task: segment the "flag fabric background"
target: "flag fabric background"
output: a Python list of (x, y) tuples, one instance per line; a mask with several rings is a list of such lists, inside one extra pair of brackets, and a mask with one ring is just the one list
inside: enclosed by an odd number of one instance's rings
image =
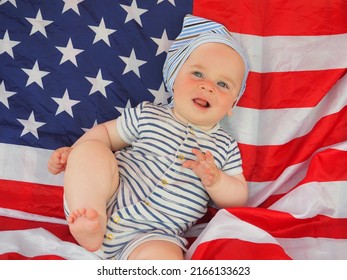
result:
[(62, 209), (63, 175), (53, 176), (47, 172), (47, 161), (53, 149), (71, 144), (86, 131), (95, 125), (119, 116), (126, 107), (135, 106), (146, 99), (161, 104), (169, 101), (162, 79), (162, 68), (168, 48), (180, 31), (184, 14), (191, 13), (224, 23), (248, 53), (252, 65), (246, 91), (234, 111), (231, 127), (240, 147), (245, 175), (250, 189), (250, 199), (247, 207), (224, 209), (210, 208), (206, 216), (186, 234), (190, 244), (187, 259), (347, 259), (347, 2), (343, 0), (270, 0), (253, 1), (249, 0), (123, 0), (58, 0), (42, 1), (0, 0), (0, 259), (97, 259), (95, 255), (78, 246), (68, 230)]

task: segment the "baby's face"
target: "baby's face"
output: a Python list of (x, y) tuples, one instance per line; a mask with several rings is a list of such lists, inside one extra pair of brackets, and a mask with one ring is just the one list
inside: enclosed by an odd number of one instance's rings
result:
[(191, 123), (198, 126), (203, 129), (207, 130), (213, 127), (227, 114), (231, 115), (231, 110), (233, 105), (236, 100), (242, 84), (245, 67), (242, 59), (238, 53), (230, 47), (224, 44), (216, 43), (206, 43), (196, 48), (182, 66), (178, 73), (173, 87), (174, 91), (174, 112), (176, 117), (180, 120), (186, 123)]

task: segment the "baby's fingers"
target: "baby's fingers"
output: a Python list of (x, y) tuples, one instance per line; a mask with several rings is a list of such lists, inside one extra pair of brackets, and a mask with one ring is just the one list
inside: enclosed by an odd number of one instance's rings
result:
[(192, 152), (195, 156), (196, 156), (198, 161), (205, 161), (205, 154), (199, 150), (198, 149), (194, 149), (193, 147)]
[(49, 172), (55, 175), (60, 173), (61, 171), (65, 170), (65, 167), (68, 155), (71, 149), (72, 148), (60, 148), (53, 152), (48, 162), (48, 168)]
[(51, 162), (49, 162), (48, 167), (49, 172), (53, 174), (54, 175), (59, 174), (62, 170), (62, 165), (58, 163), (58, 164)]
[(59, 153), (55, 152), (54, 152), (50, 158), (48, 164), (51, 167), (53, 167), (57, 166), (55, 167), (61, 166), (60, 157)]
[(182, 166), (186, 168), (193, 169), (197, 167), (198, 163), (192, 160), (188, 160), (184, 162), (183, 162)]
[(205, 154), (206, 161), (211, 164), (214, 164), (214, 158), (211, 152), (209, 151), (208, 150)]
[(71, 149), (69, 149), (65, 150), (65, 151), (61, 153), (60, 158), (60, 162), (61, 164), (65, 164), (67, 161), (69, 155), (71, 151)]

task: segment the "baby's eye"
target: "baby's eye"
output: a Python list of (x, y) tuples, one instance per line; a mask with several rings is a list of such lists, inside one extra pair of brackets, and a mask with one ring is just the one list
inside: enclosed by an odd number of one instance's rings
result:
[(228, 88), (227, 89), (229, 88), (228, 84), (222, 81), (221, 81), (217, 83), (218, 85), (224, 88)]
[(202, 78), (203, 76), (203, 74), (202, 73), (198, 71), (194, 71), (193, 74), (195, 76), (199, 78)]

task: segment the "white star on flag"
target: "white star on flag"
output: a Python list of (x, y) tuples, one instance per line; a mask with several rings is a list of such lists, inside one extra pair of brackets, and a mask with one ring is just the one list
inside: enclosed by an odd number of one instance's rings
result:
[(82, 128), (83, 131), (86, 132), (90, 130), (92, 128), (98, 125), (98, 123), (96, 119), (92, 127), (90, 128)]
[(106, 91), (106, 86), (107, 86), (113, 82), (113, 81), (103, 79), (101, 70), (100, 68), (97, 75), (95, 78), (87, 77), (86, 78), (92, 85), (92, 87), (89, 93), (89, 95), (91, 95), (99, 91), (101, 94), (107, 98)]
[(36, 137), (38, 139), (39, 139), (37, 130), (42, 126), (46, 124), (47, 123), (41, 122), (37, 122), (35, 119), (34, 112), (32, 111), (28, 119), (27, 120), (23, 119), (17, 119), (24, 127), (22, 132), (20, 136), (22, 137), (23, 136), (29, 133), (30, 133)]
[(28, 86), (33, 83), (35, 83), (39, 85), (42, 89), (44, 88), (43, 85), (42, 78), (49, 74), (50, 72), (45, 71), (41, 71), (39, 68), (38, 61), (36, 61), (32, 69), (28, 69), (22, 68), (23, 71), (29, 76), (27, 81), (26, 86)]
[(133, 19), (142, 27), (141, 15), (147, 12), (149, 10), (138, 8), (136, 0), (133, 0), (131, 6), (123, 5), (119, 5), (127, 12), (127, 16), (125, 22), (126, 23)]
[(7, 91), (5, 87), (4, 81), (2, 81), (0, 85), (0, 102), (3, 103), (9, 110), (9, 106), (8, 99), (9, 98), (17, 93), (15, 92)]
[(158, 46), (157, 50), (156, 55), (157, 56), (164, 52), (167, 52), (170, 48), (173, 42), (173, 40), (169, 40), (167, 34), (166, 30), (164, 30), (161, 38), (157, 38), (151, 37), (151, 38)]
[(9, 2), (17, 8), (16, 0), (0, 0), (0, 5), (2, 5), (6, 3), (7, 2)]
[(79, 15), (80, 15), (79, 8), (78, 9), (78, 4), (84, 1), (85, 0), (62, 0), (66, 3), (64, 3), (63, 12), (61, 13), (64, 13), (69, 10), (71, 9)]
[(103, 17), (100, 22), (99, 26), (94, 26), (88, 25), (95, 33), (95, 37), (93, 43), (94, 44), (99, 41), (102, 40), (109, 46), (111, 46), (110, 43), (109, 38), (108, 36), (117, 31), (114, 29), (112, 29), (106, 28), (105, 23)]
[(123, 75), (131, 71), (133, 71), (140, 79), (140, 76), (139, 67), (143, 65), (148, 62), (141, 60), (137, 59), (136, 56), (134, 49), (132, 49), (130, 57), (119, 56), (126, 64), (126, 66), (123, 72)]
[(19, 41), (14, 41), (10, 40), (9, 34), (7, 29), (4, 35), (3, 39), (0, 39), (0, 54), (5, 53), (5, 52), (9, 54), (13, 59), (14, 57), (14, 56), (12, 48), (16, 46), (16, 45), (20, 43)]
[(67, 61), (71, 61), (76, 67), (78, 67), (76, 57), (79, 54), (85, 50), (74, 48), (71, 38), (69, 38), (68, 42), (66, 46), (67, 47), (56, 47), (63, 55), (59, 65), (60, 65)]
[(168, 98), (172, 97), (171, 96), (165, 89), (165, 86), (163, 82), (158, 90), (148, 89), (155, 98), (153, 102), (155, 104), (167, 104), (168, 102)]
[(74, 100), (70, 99), (69, 94), (67, 88), (62, 98), (56, 98), (52, 97), (53, 100), (59, 105), (55, 115), (57, 115), (65, 111), (66, 112), (72, 117), (73, 117), (72, 107), (80, 102), (79, 100)]
[[(174, 6), (175, 6), (175, 0), (167, 0)], [(163, 2), (165, 0), (158, 0), (157, 4), (159, 4)]]
[(126, 106), (124, 107), (126, 108), (120, 107), (115, 106), (115, 108), (120, 112), (118, 113), (123, 114), (124, 110), (128, 108), (131, 108), (132, 106), (130, 100), (130, 98), (127, 102)]
[(31, 35), (35, 34), (33, 33), (39, 32), (47, 38), (45, 27), (52, 23), (54, 21), (44, 20), (42, 17), (42, 15), (40, 9), (39, 9), (37, 14), (36, 17), (37, 18), (30, 18), (26, 17), (27, 20), (32, 24), (32, 28), (30, 34)]

